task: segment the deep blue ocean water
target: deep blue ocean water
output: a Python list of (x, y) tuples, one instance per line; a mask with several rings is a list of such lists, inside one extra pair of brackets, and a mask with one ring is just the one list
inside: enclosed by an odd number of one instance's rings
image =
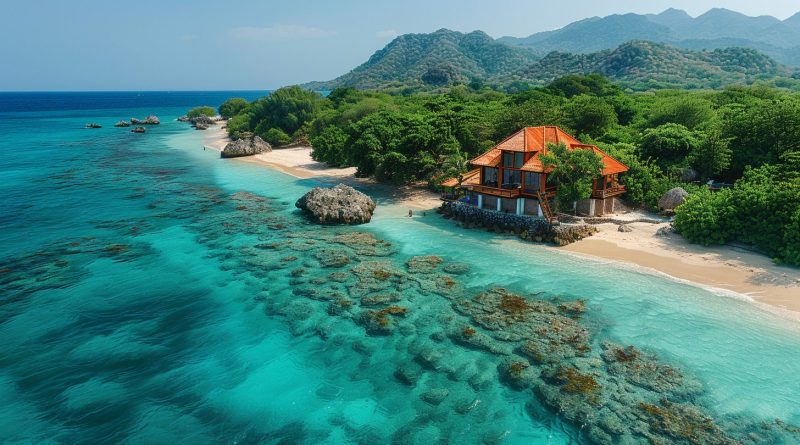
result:
[[(471, 321), (455, 309), (458, 300), (501, 285), (528, 298), (586, 299), (584, 320), (595, 352), (607, 340), (657, 353), (661, 361), (695, 379), (703, 389), (675, 401), (696, 407), (744, 443), (799, 443), (782, 422), (800, 425), (800, 331), (797, 324), (742, 301), (650, 274), (557, 253), (549, 249), (458, 227), (432, 213), (410, 219), (388, 196), (375, 195), (380, 204), (372, 224), (357, 228), (323, 228), (308, 224), (292, 203), (315, 184), (244, 162), (222, 160), (202, 147), (202, 134), (174, 120), (195, 105), (218, 105), (229, 96), (259, 97), (259, 92), (185, 92), (177, 93), (0, 93), (0, 300), (0, 443), (589, 443), (595, 436), (567, 413), (546, 405), (537, 389), (510, 386), (500, 370), (508, 358), (465, 343), (453, 332)], [(613, 389), (620, 377), (607, 377), (599, 353), (563, 361), (597, 377), (604, 391), (593, 412), (604, 416), (629, 402)], [(392, 332), (372, 332), (363, 315), (379, 307), (363, 300), (380, 294), (409, 311), (391, 320)], [(416, 255), (437, 255), (459, 273), (418, 273), (407, 270), (406, 261)], [(140, 135), (112, 126), (117, 120), (156, 114), (164, 122)], [(431, 390), (449, 394), (438, 404), (423, 400)], [(401, 368), (416, 376), (412, 383), (397, 376)], [(84, 129), (86, 122), (102, 122), (103, 129)], [(646, 398), (639, 385), (630, 393)]]

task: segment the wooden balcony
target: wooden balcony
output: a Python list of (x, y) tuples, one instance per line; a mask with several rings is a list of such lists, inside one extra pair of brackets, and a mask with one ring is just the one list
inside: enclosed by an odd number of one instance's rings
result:
[(508, 189), (498, 188), (480, 185), (472, 185), (471, 188), (472, 191), (477, 193), (499, 197), (506, 198), (516, 198), (520, 196), (521, 191), (519, 188), (515, 189)]
[(591, 197), (597, 199), (602, 199), (606, 198), (620, 195), (625, 193), (625, 187), (621, 185), (618, 185), (601, 190), (593, 190)]

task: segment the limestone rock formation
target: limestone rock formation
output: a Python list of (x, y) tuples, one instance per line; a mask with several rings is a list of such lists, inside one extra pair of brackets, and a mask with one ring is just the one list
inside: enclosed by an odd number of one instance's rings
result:
[(658, 201), (658, 205), (661, 210), (673, 210), (684, 202), (688, 194), (683, 188), (679, 187), (675, 187), (666, 192)]
[(235, 141), (228, 143), (220, 153), (222, 158), (228, 158), (245, 156), (249, 156), (261, 153), (273, 151), (270, 145), (258, 136), (255, 136), (251, 138), (240, 138)]
[(216, 124), (215, 120), (209, 117), (204, 115), (199, 116), (191, 119), (191, 122), (193, 126), (203, 125), (207, 128), (212, 125)]
[(145, 133), (145, 128), (140, 126), (138, 126), (131, 130), (131, 132), (136, 133)]
[(127, 121), (123, 120), (116, 122), (114, 126), (117, 127), (127, 127), (131, 126), (131, 123)]
[(374, 201), (366, 195), (344, 184), (339, 184), (332, 188), (316, 187), (298, 200), (295, 205), (309, 214), (321, 224), (360, 224), (370, 222), (375, 206)]

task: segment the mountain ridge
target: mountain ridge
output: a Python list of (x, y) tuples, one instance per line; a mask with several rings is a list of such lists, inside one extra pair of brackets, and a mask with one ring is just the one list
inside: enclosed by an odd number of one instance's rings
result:
[(532, 34), (526, 37), (503, 36), (497, 40), (504, 43), (529, 48), (541, 55), (554, 51), (567, 51), (583, 53), (612, 49), (630, 40), (646, 40), (689, 49), (720, 49), (725, 41), (736, 40), (739, 46), (763, 51), (783, 64), (800, 66), (800, 12), (782, 21), (774, 17), (765, 15), (752, 17), (724, 8), (714, 8), (697, 17), (692, 17), (683, 10), (671, 8), (657, 14), (617, 14), (576, 21), (559, 29)]

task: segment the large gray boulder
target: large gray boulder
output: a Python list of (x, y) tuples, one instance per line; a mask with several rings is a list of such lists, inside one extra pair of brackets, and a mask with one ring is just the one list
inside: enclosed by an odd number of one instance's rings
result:
[(270, 145), (258, 136), (255, 136), (251, 138), (240, 138), (235, 141), (228, 143), (220, 153), (222, 158), (230, 158), (255, 155), (261, 153), (273, 151)]
[(302, 197), (296, 202), (296, 206), (310, 215), (321, 224), (360, 224), (369, 222), (376, 206), (373, 200), (366, 195), (349, 186), (343, 184), (339, 184), (332, 188), (316, 187)]
[(199, 125), (204, 125), (207, 127), (216, 123), (216, 121), (210, 117), (203, 115), (199, 116), (191, 119), (191, 123), (196, 126)]
[(676, 187), (666, 192), (658, 201), (658, 205), (661, 210), (673, 210), (684, 202), (688, 196), (688, 192), (686, 192), (682, 187)]

